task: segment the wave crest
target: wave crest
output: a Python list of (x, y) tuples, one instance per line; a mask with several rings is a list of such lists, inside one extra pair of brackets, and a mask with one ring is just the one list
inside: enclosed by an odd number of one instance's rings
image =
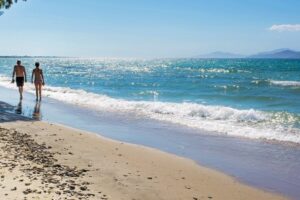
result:
[(274, 80), (270, 80), (270, 83), (274, 85), (285, 86), (293, 86), (300, 87), (300, 81), (282, 81)]

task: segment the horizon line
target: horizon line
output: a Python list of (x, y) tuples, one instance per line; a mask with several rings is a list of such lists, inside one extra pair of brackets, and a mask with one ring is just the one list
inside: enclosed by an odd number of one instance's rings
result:
[[(231, 59), (233, 59), (238, 58), (236, 59), (248, 58), (255, 55), (263, 53), (266, 53), (274, 51), (279, 50), (285, 51), (288, 50), (300, 53), (300, 51), (289, 48), (277, 48), (279, 49), (261, 51), (251, 54), (243, 54), (227, 51), (223, 51), (219, 50), (201, 54), (194, 56), (180, 56), (172, 57), (168, 56), (164, 57), (125, 57), (119, 56), (121, 57), (111, 56), (68, 56), (48, 55), (0, 55), (0, 58), (50, 58), (69, 58), (90, 59), (139, 59), (144, 60), (155, 59), (175, 59), (196, 58), (201, 58), (201, 56), (204, 56), (215, 53), (222, 53), (235, 55), (240, 57), (232, 57)], [(202, 59), (208, 59), (211, 57), (204, 58)], [(230, 58), (226, 58), (226, 59), (230, 59)]]

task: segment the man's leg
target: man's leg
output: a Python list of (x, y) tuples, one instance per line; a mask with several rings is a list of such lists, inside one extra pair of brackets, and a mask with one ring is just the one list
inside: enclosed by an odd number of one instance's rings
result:
[(20, 100), (24, 99), (23, 98), (23, 94), (22, 96), (23, 91), (23, 87), (21, 86), (19, 86), (19, 87)]

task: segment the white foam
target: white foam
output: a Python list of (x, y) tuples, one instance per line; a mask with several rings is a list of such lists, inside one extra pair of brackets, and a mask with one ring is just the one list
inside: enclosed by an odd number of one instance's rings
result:
[(206, 73), (251, 73), (250, 71), (242, 70), (234, 70), (231, 68), (224, 68), (226, 69), (222, 68), (202, 68), (198, 69), (199, 72)]
[(229, 69), (217, 68), (207, 68), (209, 69), (204, 68), (200, 68), (199, 71), (203, 73), (207, 72), (208, 73), (230, 73), (230, 70)]
[(282, 81), (274, 80), (270, 80), (270, 83), (275, 85), (286, 86), (295, 86), (299, 87), (300, 85), (300, 81)]
[[(81, 106), (104, 112), (115, 112), (122, 114), (159, 120), (217, 133), (256, 139), (265, 139), (300, 143), (300, 130), (293, 127), (293, 123), (300, 118), (287, 113), (283, 114), (277, 113), (269, 113), (252, 109), (246, 110), (241, 110), (223, 106), (215, 106), (192, 103), (180, 103), (149, 101), (129, 101), (122, 99), (117, 99), (104, 95), (89, 93), (83, 90), (76, 90), (68, 88), (45, 86), (43, 94), (47, 96), (64, 102)], [(15, 88), (15, 85), (9, 83), (9, 79), (0, 76), (0, 85), (9, 88)], [(26, 84), (25, 90), (34, 94), (34, 88), (32, 84)], [(287, 116), (288, 115), (289, 120), (285, 120)]]

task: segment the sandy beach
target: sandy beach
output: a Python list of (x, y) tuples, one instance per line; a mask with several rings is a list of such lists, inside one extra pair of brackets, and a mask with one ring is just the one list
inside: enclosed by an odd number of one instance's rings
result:
[(94, 134), (55, 124), (30, 120), (18, 119), (15, 114), (1, 114), (0, 135), (1, 166), (0, 171), (0, 195), (1, 199), (118, 199), (144, 200), (163, 199), (181, 199), (185, 200), (210, 199), (250, 199), (286, 199), (284, 197), (273, 194), (241, 184), (233, 178), (216, 171), (198, 165), (190, 160), (149, 148), (108, 139)]
[(0, 54), (0, 200), (212, 200), (277, 200), (281, 199), (300, 200), (300, 15), (298, 9), (300, 1), (243, 1), (233, 0), (228, 2), (216, 1), (113, 1), (61, 1), (0, 0), (1, 43)]

